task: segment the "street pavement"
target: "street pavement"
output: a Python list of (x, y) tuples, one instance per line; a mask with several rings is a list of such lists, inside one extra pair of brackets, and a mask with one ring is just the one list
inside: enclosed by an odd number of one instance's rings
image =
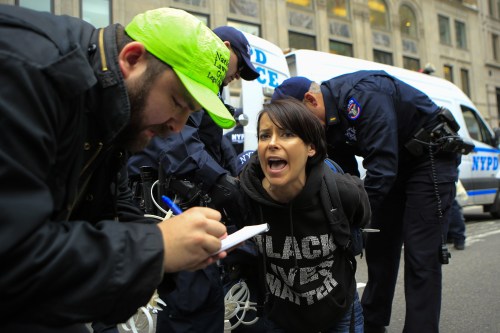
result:
[[(464, 208), (464, 214), (466, 218), (466, 247), (464, 251), (455, 250), (449, 243), (449, 249), (451, 254), (450, 263), (443, 266), (443, 285), (440, 333), (500, 333), (500, 238), (500, 220), (493, 220), (489, 214), (485, 214), (479, 207)], [(401, 333), (404, 325), (405, 308), (403, 274), (403, 261), (402, 259), (392, 309), (392, 315), (390, 324), (387, 328), (388, 333)], [(357, 279), (359, 288), (358, 292), (362, 295), (364, 284), (367, 280), (366, 263), (365, 259), (359, 259), (358, 264)]]

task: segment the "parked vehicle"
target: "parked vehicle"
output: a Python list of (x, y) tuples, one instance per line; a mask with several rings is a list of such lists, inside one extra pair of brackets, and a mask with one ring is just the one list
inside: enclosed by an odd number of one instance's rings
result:
[[(319, 83), (339, 75), (360, 70), (383, 70), (424, 92), (438, 105), (448, 108), (453, 114), (460, 126), (459, 135), (468, 141), (472, 141), (475, 147), (471, 153), (462, 157), (459, 177), (468, 194), (467, 199), (459, 199), (461, 206), (482, 205), (485, 212), (490, 212), (493, 217), (500, 217), (500, 172), (499, 163), (500, 151), (498, 147), (499, 137), (489, 126), (471, 100), (452, 82), (430, 75), (360, 59), (311, 50), (297, 50), (285, 55), (278, 46), (264, 39), (245, 33), (252, 49), (252, 62), (261, 74), (260, 78), (254, 81), (241, 80), (241, 89), (227, 97), (235, 107), (242, 107), (249, 120), (248, 124), (245, 128), (245, 150), (255, 150), (257, 146), (256, 117), (262, 106), (272, 95), (274, 90), (282, 81), (291, 76), (304, 76)], [(360, 174), (365, 174), (360, 162)]]
[(271, 98), (274, 88), (278, 86), (281, 82), (290, 77), (289, 71), (283, 51), (276, 45), (264, 39), (244, 32), (245, 35), (251, 47), (251, 60), (254, 66), (260, 74), (259, 78), (253, 81), (238, 80), (236, 85), (241, 84), (241, 90), (234, 86), (224, 90), (225, 95), (223, 99), (236, 108), (241, 107), (243, 111), (248, 117), (248, 123), (244, 128), (245, 137), (244, 150), (253, 150), (257, 148), (256, 118), (256, 114), (261, 110), (264, 103)]
[(499, 193), (500, 179), (498, 138), (486, 122), (470, 99), (455, 85), (450, 81), (430, 75), (369, 61), (322, 52), (309, 50), (297, 50), (286, 55), (291, 76), (304, 76), (318, 82), (343, 74), (360, 70), (383, 70), (427, 94), (437, 105), (448, 108), (460, 125), (459, 135), (466, 140), (472, 141), (476, 148), (469, 154), (462, 156), (462, 160), (459, 177), (468, 194), (467, 200), (459, 203), (464, 206), (475, 205), (482, 205), (485, 211), (489, 212), (496, 217), (500, 217), (500, 202)]

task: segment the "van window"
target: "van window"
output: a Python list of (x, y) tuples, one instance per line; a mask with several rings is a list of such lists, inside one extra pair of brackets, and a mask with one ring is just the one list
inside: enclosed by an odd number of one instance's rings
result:
[(491, 146), (494, 146), (494, 139), (490, 131), (481, 118), (477, 115), (476, 111), (472, 109), (465, 106), (461, 105), (462, 112), (467, 129), (472, 139), (479, 141)]

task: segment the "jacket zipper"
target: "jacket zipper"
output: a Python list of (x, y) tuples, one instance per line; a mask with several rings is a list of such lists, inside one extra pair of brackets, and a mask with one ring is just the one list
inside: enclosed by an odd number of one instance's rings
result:
[[(93, 172), (88, 175), (88, 176), (83, 183), (73, 201), (69, 206), (68, 204), (66, 220), (69, 219), (70, 216), (75, 206), (79, 201), (82, 195), (85, 191), (93, 173)], [(80, 177), (82, 177), (93, 162), (95, 161), (102, 150), (103, 146), (104, 146), (102, 142), (99, 142), (98, 147), (96, 151), (88, 161), (80, 173)]]
[(100, 29), (99, 34), (99, 44), (100, 54), (102, 66), (102, 71), (106, 71), (108, 70), (107, 63), (104, 46), (104, 29)]

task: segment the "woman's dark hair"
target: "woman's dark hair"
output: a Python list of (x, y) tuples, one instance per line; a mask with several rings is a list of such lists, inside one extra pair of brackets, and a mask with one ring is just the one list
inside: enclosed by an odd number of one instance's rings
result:
[(325, 132), (322, 124), (310, 110), (301, 102), (293, 98), (289, 98), (275, 101), (264, 105), (262, 110), (259, 112), (257, 122), (257, 134), (260, 130), (260, 120), (263, 114), (267, 114), (272, 122), (281, 129), (289, 130), (303, 140), (305, 144), (312, 144), (317, 153), (307, 161), (308, 166), (323, 162), (327, 154)]

